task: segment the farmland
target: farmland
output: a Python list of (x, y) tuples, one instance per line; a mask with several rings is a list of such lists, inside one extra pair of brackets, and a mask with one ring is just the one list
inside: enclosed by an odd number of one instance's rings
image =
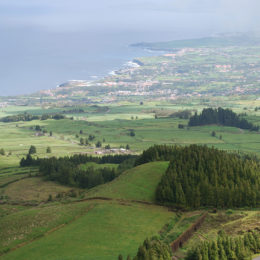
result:
[[(196, 42), (194, 49), (189, 46), (175, 51), (171, 42), (164, 46), (169, 53), (158, 57), (143, 57), (136, 59), (142, 66), (118, 71), (116, 75), (82, 86), (68, 83), (56, 89), (26, 97), (19, 97), (12, 99), (1, 98), (0, 119), (9, 116), (7, 121), (0, 120), (0, 259), (79, 259), (108, 260), (116, 259), (120, 253), (126, 258), (128, 254), (134, 257), (138, 248), (147, 237), (157, 237), (168, 245), (191, 226), (206, 211), (210, 211), (201, 228), (176, 254), (179, 259), (184, 258), (190, 248), (205, 240), (214, 240), (222, 229), (230, 236), (236, 236), (257, 228), (259, 224), (259, 210), (247, 208), (235, 209), (216, 209), (202, 207), (185, 211), (180, 207), (171, 207), (166, 204), (160, 204), (156, 201), (155, 192), (169, 165), (169, 160), (153, 161), (137, 166), (133, 165), (123, 172), (119, 172), (113, 180), (90, 189), (79, 188), (74, 184), (67, 186), (43, 176), (38, 166), (20, 167), (20, 160), (27, 155), (31, 145), (37, 150), (31, 154), (32, 158), (68, 157), (78, 154), (91, 156), (122, 155), (130, 154), (136, 156), (153, 145), (174, 145), (187, 146), (191, 144), (204, 145), (244, 155), (250, 155), (257, 160), (260, 155), (260, 139), (259, 131), (252, 131), (235, 127), (220, 125), (188, 126), (189, 117), (200, 112), (205, 108), (216, 108), (220, 107), (232, 109), (241, 118), (257, 126), (260, 125), (260, 109), (259, 82), (256, 78), (259, 71), (259, 46), (244, 47), (223, 46), (221, 41), (221, 47), (205, 48)], [(114, 163), (98, 163), (91, 161), (76, 166), (78, 171), (99, 170), (107, 167), (116, 171), (121, 165)], [(35, 120), (16, 121), (14, 116), (21, 115), (40, 116)], [(179, 115), (186, 112), (190, 116), (184, 117)], [(152, 46), (159, 49), (160, 44)], [(43, 115), (52, 115), (44, 119)]]

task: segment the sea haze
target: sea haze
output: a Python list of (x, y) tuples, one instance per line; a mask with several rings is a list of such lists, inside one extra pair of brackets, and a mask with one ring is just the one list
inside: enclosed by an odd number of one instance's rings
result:
[[(131, 43), (142, 42), (163, 41), (206, 36), (221, 32), (253, 30), (258, 25), (259, 18), (254, 10), (259, 10), (257, 1), (251, 0), (251, 5), (246, 1), (241, 0), (233, 1), (218, 1), (209, 4), (208, 1), (200, 0), (196, 1), (188, 0), (181, 1), (165, 0), (160, 1), (150, 0), (113, 0), (109, 1), (105, 0), (90, 1), (76, 0), (72, 1), (50, 0), (0, 0), (0, 96), (32, 93), (42, 89), (49, 89), (68, 80), (77, 79), (91, 79), (95, 76), (101, 77), (106, 75), (112, 70), (120, 68), (125, 62), (138, 56), (151, 55), (146, 51), (128, 47)], [(237, 2), (245, 8), (236, 10)]]

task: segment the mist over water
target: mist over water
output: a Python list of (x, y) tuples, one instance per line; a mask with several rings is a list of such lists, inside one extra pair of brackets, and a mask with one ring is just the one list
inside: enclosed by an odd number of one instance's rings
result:
[(31, 93), (43, 89), (55, 88), (57, 84), (73, 79), (92, 79), (91, 76), (103, 76), (112, 70), (120, 68), (125, 62), (139, 56), (148, 55), (145, 51), (128, 47), (131, 43), (161, 41), (208, 36), (216, 33), (258, 30), (260, 18), (257, 13), (260, 6), (259, 0), (222, 0), (216, 1), (196, 0), (163, 0), (159, 1), (151, 0), (109, 0), (86, 1), (80, 0), (69, 1), (55, 0), (0, 0), (0, 96)]

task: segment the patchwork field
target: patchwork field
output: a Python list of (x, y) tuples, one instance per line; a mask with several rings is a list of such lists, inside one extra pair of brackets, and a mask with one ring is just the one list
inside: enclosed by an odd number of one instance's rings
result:
[[(67, 114), (68, 117), (74, 116), (74, 120), (69, 119), (55, 120), (51, 119), (26, 122), (0, 123), (0, 148), (5, 149), (5, 155), (0, 155), (0, 247), (1, 259), (54, 259), (79, 259), (108, 260), (116, 259), (120, 252), (125, 257), (129, 254), (134, 257), (139, 246), (146, 237), (158, 236), (168, 244), (175, 239), (193, 223), (197, 220), (204, 210), (185, 212), (173, 212), (164, 207), (154, 205), (156, 187), (170, 162), (151, 162), (126, 171), (111, 182), (83, 191), (74, 187), (68, 187), (36, 177), (39, 173), (38, 168), (20, 168), (19, 163), (22, 157), (26, 156), (31, 145), (35, 146), (38, 152), (31, 156), (40, 158), (67, 156), (77, 153), (86, 153), (97, 156), (110, 153), (110, 149), (104, 149), (105, 145), (118, 149), (130, 146), (129, 152), (123, 149), (123, 153), (139, 154), (145, 149), (155, 144), (203, 144), (227, 150), (260, 155), (260, 145), (259, 133), (236, 128), (215, 125), (194, 127), (187, 127), (188, 119), (182, 119), (169, 117), (172, 113), (187, 109), (201, 111), (205, 104), (191, 101), (190, 104), (182, 103), (148, 102), (141, 106), (137, 103), (123, 102), (109, 106), (84, 106), (84, 113)], [(259, 222), (259, 212), (240, 209), (229, 214), (225, 211), (209, 215), (202, 228), (178, 254), (182, 258), (189, 248), (204, 239), (213, 239), (221, 227), (230, 234), (238, 234), (246, 230), (255, 228)], [(256, 124), (260, 124), (260, 112), (253, 110), (260, 102), (236, 100), (229, 106), (238, 113), (247, 113), (246, 119)], [(0, 112), (1, 116), (12, 115), (23, 112), (38, 115), (61, 112), (65, 108), (19, 107), (9, 107)], [(95, 169), (104, 167), (117, 168), (117, 164), (105, 164), (87, 163), (79, 167), (84, 170), (91, 166)], [(91, 135), (95, 137), (86, 145), (80, 145), (80, 139), (86, 140)], [(104, 197), (104, 200), (88, 200), (94, 197)], [(99, 140), (102, 144), (101, 149), (94, 146)], [(35, 130), (36, 125), (42, 128), (41, 132)], [(184, 129), (178, 128), (179, 124), (184, 124)], [(51, 153), (47, 153), (46, 148), (51, 147)], [(211, 136), (214, 130), (217, 136)]]

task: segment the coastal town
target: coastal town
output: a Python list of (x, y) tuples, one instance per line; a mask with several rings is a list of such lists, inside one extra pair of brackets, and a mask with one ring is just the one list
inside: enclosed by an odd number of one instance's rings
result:
[(107, 76), (101, 79), (92, 81), (86, 80), (72, 80), (61, 84), (55, 88), (38, 92), (33, 95), (14, 98), (1, 102), (1, 106), (5, 106), (6, 102), (14, 104), (49, 102), (58, 102), (62, 104), (69, 102), (92, 103), (107, 103), (116, 102), (133, 98), (143, 100), (156, 100), (160, 101), (164, 100), (168, 101), (186, 98), (200, 98), (228, 96), (253, 95), (260, 93), (260, 80), (257, 76), (260, 71), (260, 47), (251, 46), (250, 48), (245, 47), (205, 48), (183, 48), (157, 56), (152, 56), (137, 58), (130, 62), (120, 70), (114, 71)]

